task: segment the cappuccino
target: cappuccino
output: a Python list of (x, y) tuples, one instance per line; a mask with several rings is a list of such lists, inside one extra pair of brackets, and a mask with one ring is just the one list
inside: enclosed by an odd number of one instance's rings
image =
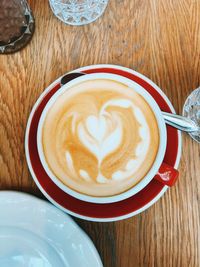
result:
[(48, 167), (55, 176), (59, 180), (66, 186), (77, 192), (87, 195), (96, 197), (113, 196), (119, 194), (133, 187), (142, 180), (152, 167), (158, 152), (160, 138), (158, 124), (152, 109), (143, 97), (135, 91), (122, 83), (113, 80), (101, 79), (84, 81), (71, 87), (58, 97), (48, 111), (45, 118), (42, 129), (42, 145), (44, 157)]

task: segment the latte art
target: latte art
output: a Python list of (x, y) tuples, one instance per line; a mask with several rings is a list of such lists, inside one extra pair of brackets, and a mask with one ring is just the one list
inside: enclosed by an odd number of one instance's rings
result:
[(43, 149), (46, 160), (49, 167), (55, 176), (64, 184), (81, 193), (93, 196), (110, 196), (123, 192), (136, 184), (144, 177), (151, 167), (153, 163), (157, 153), (159, 142), (159, 133), (157, 123), (153, 113), (147, 102), (137, 93), (132, 89), (118, 82), (107, 80), (97, 80), (93, 81), (87, 81), (70, 88), (58, 98), (48, 112), (44, 122), (42, 136)]
[[(125, 99), (118, 99), (114, 100), (111, 100), (105, 103), (97, 115), (98, 117), (93, 115), (89, 115), (86, 120), (78, 125), (78, 130), (77, 134), (80, 140), (84, 145), (96, 158), (98, 162), (98, 173), (96, 178), (96, 182), (103, 183), (109, 182), (110, 179), (125, 179), (134, 174), (135, 171), (139, 168), (147, 153), (149, 146), (149, 129), (144, 117), (140, 109), (134, 106), (129, 100)], [(127, 112), (133, 112), (132, 116), (138, 123), (142, 123), (139, 128), (138, 127), (140, 140), (138, 138), (138, 144), (134, 148), (132, 152), (133, 158), (127, 159), (126, 167), (116, 171), (107, 177), (101, 171), (101, 166), (104, 159), (110, 154), (116, 150), (120, 148), (123, 143), (123, 131), (128, 130), (126, 123), (125, 118)], [(88, 173), (87, 176), (87, 181), (88, 179), (92, 180)], [(86, 176), (79, 174), (84, 178)], [(114, 162), (114, 156), (113, 158), (113, 164)]]

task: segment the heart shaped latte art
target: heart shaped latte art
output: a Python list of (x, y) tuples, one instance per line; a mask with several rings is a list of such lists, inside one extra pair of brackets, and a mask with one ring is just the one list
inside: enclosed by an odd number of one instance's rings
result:
[[(112, 194), (123, 190), (132, 183), (137, 183), (146, 173), (151, 166), (157, 152), (158, 144), (158, 127), (153, 113), (151, 109), (144, 99), (133, 90), (127, 87), (113, 81), (98, 81), (93, 82), (89, 81), (72, 88), (58, 99), (48, 113), (43, 128), (43, 143), (45, 156), (49, 166), (55, 175), (64, 183), (76, 190), (92, 195)], [(156, 143), (152, 147), (152, 139)], [(117, 190), (112, 190), (114, 185)]]

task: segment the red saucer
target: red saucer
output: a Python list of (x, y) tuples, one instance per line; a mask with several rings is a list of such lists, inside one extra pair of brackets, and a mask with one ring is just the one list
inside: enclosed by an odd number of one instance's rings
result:
[[(97, 221), (112, 221), (130, 217), (141, 212), (150, 206), (160, 198), (162, 194), (166, 191), (167, 187), (153, 179), (144, 189), (135, 195), (125, 200), (119, 202), (107, 204), (97, 204), (85, 202), (77, 199), (69, 195), (56, 186), (48, 176), (43, 168), (39, 158), (37, 147), (37, 129), (39, 120), (42, 112), (46, 104), (51, 97), (60, 87), (60, 78), (48, 87), (35, 104), (28, 121), (26, 133), (26, 155), (29, 169), (36, 183), (45, 196), (54, 204), (65, 211), (77, 217)], [(173, 108), (167, 98), (158, 87), (145, 77), (140, 74), (128, 69), (121, 67), (109, 65), (99, 65), (95, 66), (91, 66), (80, 69), (77, 71), (84, 71), (84, 73), (95, 73), (104, 72), (117, 74), (128, 78), (136, 82), (140, 85), (152, 95), (162, 110), (168, 112), (174, 112)], [(175, 129), (167, 125), (167, 147), (164, 162), (177, 168), (180, 158), (181, 138), (179, 132)]]

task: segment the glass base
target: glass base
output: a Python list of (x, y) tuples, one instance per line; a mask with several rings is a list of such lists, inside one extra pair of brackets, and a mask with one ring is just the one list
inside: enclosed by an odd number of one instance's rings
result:
[[(4, 29), (2, 25), (0, 30), (3, 32), (2, 36), (5, 40), (0, 40), (0, 54), (4, 54), (13, 53), (23, 48), (31, 39), (34, 32), (35, 27), (35, 23), (33, 15), (26, 1), (21, 1), (21, 7), (20, 5), (21, 10), (17, 10), (18, 6), (14, 6), (13, 11), (12, 9), (13, 12), (15, 7), (17, 12), (18, 11), (19, 12), (15, 14), (15, 19), (17, 19), (19, 15), (19, 20), (21, 19), (18, 29), (16, 24), (14, 28), (16, 30), (12, 32), (13, 27), (12, 22), (13, 21), (3, 21), (8, 24), (4, 26), (7, 28), (11, 27), (8, 36), (5, 35), (3, 29)], [(11, 10), (11, 7), (9, 7), (9, 10)], [(7, 10), (5, 10), (6, 14)], [(3, 17), (2, 20), (4, 20)], [(3, 6), (2, 9), (4, 8)]]
[(55, 16), (62, 21), (67, 24), (77, 26), (85, 25), (95, 21), (96, 20), (103, 14), (107, 6), (108, 2), (108, 0), (100, 0), (93, 6), (85, 7), (85, 5), (81, 5), (81, 4), (75, 7), (71, 7), (70, 4), (64, 4), (58, 3), (58, 1), (53, 0), (49, 0), (50, 6)]
[[(190, 94), (186, 100), (186, 101), (183, 108), (183, 116), (187, 117), (194, 121), (199, 128), (200, 129), (200, 91), (200, 87), (199, 87)], [(200, 143), (200, 130), (190, 133), (190, 136), (196, 141)]]

